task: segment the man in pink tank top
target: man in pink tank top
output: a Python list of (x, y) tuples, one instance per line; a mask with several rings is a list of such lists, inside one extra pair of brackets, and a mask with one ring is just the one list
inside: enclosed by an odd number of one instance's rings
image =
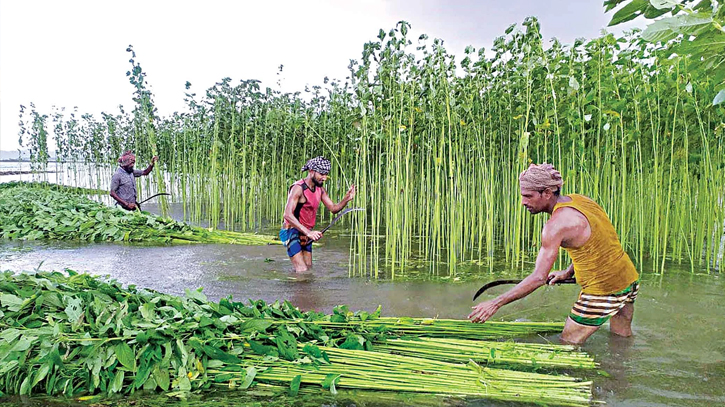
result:
[(341, 202), (334, 204), (323, 187), (331, 168), (331, 162), (320, 155), (310, 160), (302, 167), (302, 171), (308, 171), (307, 177), (297, 181), (289, 188), (288, 198), (285, 208), (283, 224), (279, 234), (280, 239), (285, 246), (296, 272), (306, 272), (312, 265), (312, 243), (323, 237), (320, 232), (313, 230), (320, 201), (324, 204), (327, 209), (333, 213), (341, 211), (355, 197), (355, 185), (351, 185)]

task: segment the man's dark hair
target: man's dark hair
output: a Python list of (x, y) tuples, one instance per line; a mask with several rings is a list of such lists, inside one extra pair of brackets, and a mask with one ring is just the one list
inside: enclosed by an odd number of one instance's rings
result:
[[(560, 188), (557, 188), (557, 190), (551, 192), (556, 196), (560, 196)], [(545, 188), (543, 189), (538, 191), (540, 194), (544, 192), (547, 189), (551, 189), (549, 188)]]

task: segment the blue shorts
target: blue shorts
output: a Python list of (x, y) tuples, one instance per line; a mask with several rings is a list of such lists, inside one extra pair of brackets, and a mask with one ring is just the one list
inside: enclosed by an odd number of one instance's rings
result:
[(299, 235), (299, 231), (295, 228), (290, 228), (288, 229), (281, 229), (279, 233), (279, 237), (283, 244), (287, 249), (288, 256), (291, 257), (301, 252), (301, 251), (312, 252), (312, 240), (307, 245), (303, 246), (300, 242)]

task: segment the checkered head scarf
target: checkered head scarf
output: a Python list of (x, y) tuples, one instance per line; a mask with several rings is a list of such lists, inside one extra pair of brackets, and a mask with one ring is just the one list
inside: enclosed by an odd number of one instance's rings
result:
[(302, 171), (312, 170), (317, 172), (323, 175), (329, 174), (331, 167), (331, 162), (323, 156), (319, 156), (309, 160), (302, 168)]
[(118, 162), (121, 167), (128, 165), (133, 158), (135, 161), (135, 156), (133, 152), (131, 150), (127, 150), (129, 151), (126, 151), (119, 157)]
[(550, 164), (544, 163), (542, 164), (532, 164), (524, 171), (519, 175), (520, 186), (522, 190), (539, 191), (549, 188), (554, 192), (562, 187), (563, 181), (561, 174)]

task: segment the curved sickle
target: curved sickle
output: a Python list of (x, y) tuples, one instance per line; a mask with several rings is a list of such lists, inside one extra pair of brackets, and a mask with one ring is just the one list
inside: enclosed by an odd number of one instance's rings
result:
[(364, 208), (348, 208), (343, 211), (331, 221), (331, 223), (320, 232), (323, 234), (331, 227), (340, 220), (342, 216), (350, 212), (357, 211), (364, 211)]
[(138, 203), (139, 205), (142, 204), (155, 197), (163, 195), (167, 195), (171, 196), (171, 194), (169, 193), (165, 193), (166, 192), (162, 193), (158, 193)]
[[(518, 284), (523, 280), (495, 280), (497, 281), (490, 282), (484, 285), (474, 294), (473, 299), (475, 301), (477, 297), (478, 297), (485, 291), (491, 288), (499, 285), (510, 284)], [(576, 282), (575, 278), (571, 278), (559, 281), (555, 284), (575, 284)]]

